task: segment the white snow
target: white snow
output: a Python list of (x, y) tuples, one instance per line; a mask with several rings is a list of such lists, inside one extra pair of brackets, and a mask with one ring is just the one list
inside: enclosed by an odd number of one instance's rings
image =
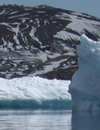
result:
[(59, 99), (66, 100), (71, 100), (71, 97), (69, 93), (68, 92), (68, 87), (70, 83), (70, 81), (65, 81), (59, 80), (53, 79), (55, 80), (49, 80), (38, 77), (22, 77), (24, 78), (19, 78), (9, 79), (11, 80), (0, 78), (0, 100), (18, 100), (16, 99), (21, 100), (32, 99), (40, 102), (44, 100), (56, 100), (54, 99), (61, 100)]
[(63, 13), (56, 14), (55, 17), (59, 18), (63, 20), (70, 20), (71, 19), (69, 14), (67, 14), (63, 12)]
[(15, 18), (24, 17), (30, 14), (27, 13), (25, 14), (23, 14), (19, 15), (19, 14), (15, 16), (11, 16), (8, 18)]
[(0, 15), (1, 15), (6, 13), (5, 8), (1, 13), (0, 11)]
[[(95, 21), (91, 19), (90, 21), (88, 18), (90, 18), (90, 16), (86, 16), (88, 15), (72, 12), (70, 13), (72, 14), (68, 14), (61, 12), (63, 13), (59, 13), (54, 16), (57, 17), (57, 18), (67, 20), (71, 22), (64, 28), (66, 29), (70, 29), (79, 33), (80, 35), (84, 33), (84, 29), (89, 30), (87, 31), (94, 33), (98, 33), (99, 35), (100, 31), (99, 26), (99, 21)], [(77, 38), (78, 38), (79, 41), (79, 37), (77, 35), (70, 33), (69, 33), (65, 31), (60, 31), (62, 32), (59, 32), (54, 36), (58, 38), (63, 38), (61, 39), (65, 40), (70, 37)], [(87, 19), (86, 18), (83, 17), (87, 17)]]
[(29, 35), (31, 36), (33, 40), (37, 41), (41, 46), (42, 44), (37, 37), (34, 36), (36, 35), (34, 35), (36, 31), (36, 28), (32, 27), (32, 28)]
[(37, 11), (37, 13), (46, 13), (46, 11)]
[(18, 11), (14, 11), (9, 14), (12, 15), (18, 13)]
[(43, 70), (36, 71), (34, 74), (34, 76), (40, 74), (44, 74), (54, 70), (55, 68), (59, 67), (62, 62), (66, 61), (66, 59), (61, 59), (63, 60), (54, 61), (44, 65), (43, 68), (44, 66)]
[(85, 36), (86, 35), (82, 35), (81, 42), (81, 44), (77, 46), (77, 51), (79, 58), (79, 69), (74, 75), (72, 79), (72, 82), (70, 86), (70, 90), (69, 90), (72, 95), (73, 105), (73, 110), (80, 111), (100, 111), (100, 42), (93, 41)]
[(80, 37), (77, 35), (70, 33), (66, 31), (63, 30), (59, 32), (55, 35), (53, 36), (60, 39), (67, 40), (72, 38), (73, 39), (80, 40)]
[[(66, 26), (66, 28), (71, 29), (74, 31), (75, 31), (81, 34), (84, 33), (84, 29), (88, 29), (87, 30), (94, 33), (95, 32), (97, 32), (97, 26), (99, 25), (99, 22), (98, 21), (90, 20), (89, 20), (85, 18), (81, 18), (79, 19), (77, 15), (70, 15), (71, 20), (72, 22)], [(95, 25), (96, 25), (97, 25), (96, 28)], [(99, 29), (98, 30), (100, 33)], [(95, 26), (93, 26), (93, 25), (94, 25)]]

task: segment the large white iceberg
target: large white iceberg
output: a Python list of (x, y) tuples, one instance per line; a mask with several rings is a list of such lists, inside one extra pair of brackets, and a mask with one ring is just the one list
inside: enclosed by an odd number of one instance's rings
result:
[(85, 36), (86, 35), (82, 35), (81, 40), (81, 44), (77, 46), (77, 51), (79, 58), (79, 70), (73, 75), (72, 80), (72, 84), (71, 82), (69, 92), (71, 93), (72, 97), (72, 107), (73, 111), (91, 111), (89, 112), (96, 111), (100, 111), (100, 42), (93, 41)]
[(38, 108), (66, 108), (70, 107), (69, 103), (71, 100), (71, 96), (68, 92), (68, 87), (70, 83), (70, 81), (65, 81), (59, 80), (53, 79), (55, 80), (49, 80), (38, 77), (22, 77), (24, 78), (19, 78), (9, 79), (11, 80), (0, 78), (0, 108), (33, 108), (31, 109)]

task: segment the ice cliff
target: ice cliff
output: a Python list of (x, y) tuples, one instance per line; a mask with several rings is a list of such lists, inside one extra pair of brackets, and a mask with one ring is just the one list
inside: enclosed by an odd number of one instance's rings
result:
[(37, 108), (44, 109), (69, 109), (71, 105), (70, 105), (71, 100), (71, 96), (68, 92), (68, 88), (70, 83), (70, 81), (59, 80), (53, 79), (55, 80), (50, 80), (38, 77), (24, 77), (20, 78), (17, 78), (9, 79), (0, 78), (0, 109), (4, 108), (4, 109), (8, 108), (19, 109), (27, 108), (34, 109), (39, 109)]
[(100, 111), (100, 42), (94, 41), (88, 38), (84, 35), (82, 35), (81, 40), (81, 44), (77, 46), (77, 51), (79, 58), (78, 63), (79, 61), (79, 68), (77, 72), (73, 75), (72, 82), (70, 85), (69, 93), (70, 92), (72, 96), (72, 107), (73, 111), (90, 111), (88, 112), (96, 111)]

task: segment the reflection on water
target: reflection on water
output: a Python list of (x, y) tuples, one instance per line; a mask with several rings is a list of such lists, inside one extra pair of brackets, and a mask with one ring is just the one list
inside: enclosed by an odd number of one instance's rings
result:
[(95, 115), (83, 113), (79, 114), (77, 113), (73, 113), (72, 115), (72, 112), (68, 110), (33, 110), (35, 111), (29, 110), (25, 110), (27, 111), (21, 110), (22, 111), (18, 110), (19, 111), (13, 110), (7, 110), (9, 111), (4, 110), (0, 110), (0, 130), (100, 130), (100, 115)]
[(96, 115), (88, 114), (84, 113), (78, 114), (73, 113), (72, 116), (72, 130), (100, 130), (100, 115)]
[(31, 111), (33, 110), (29, 111), (30, 110), (22, 111), (12, 111), (8, 110), (10, 111), (6, 111), (2, 110), (4, 111), (0, 111), (0, 130), (71, 130), (71, 111), (61, 110), (57, 110), (59, 111), (55, 110), (54, 111), (52, 110), (41, 110)]

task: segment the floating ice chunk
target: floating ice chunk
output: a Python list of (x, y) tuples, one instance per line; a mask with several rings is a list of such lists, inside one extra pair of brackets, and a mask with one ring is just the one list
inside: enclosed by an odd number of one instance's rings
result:
[(68, 92), (68, 87), (70, 83), (70, 81), (65, 81), (59, 80), (53, 79), (55, 80), (49, 80), (38, 77), (21, 77), (23, 78), (19, 78), (9, 79), (11, 80), (0, 78), (0, 108), (33, 108), (31, 109), (38, 108), (65, 108), (69, 107), (67, 103), (71, 101), (71, 96)]
[(93, 41), (85, 36), (86, 35), (82, 35), (81, 40), (81, 44), (77, 46), (77, 51), (79, 58), (79, 69), (74, 75), (72, 79), (72, 82), (70, 86), (69, 92), (71, 93), (72, 97), (72, 106), (73, 110), (78, 111), (99, 111), (100, 109), (100, 42)]

